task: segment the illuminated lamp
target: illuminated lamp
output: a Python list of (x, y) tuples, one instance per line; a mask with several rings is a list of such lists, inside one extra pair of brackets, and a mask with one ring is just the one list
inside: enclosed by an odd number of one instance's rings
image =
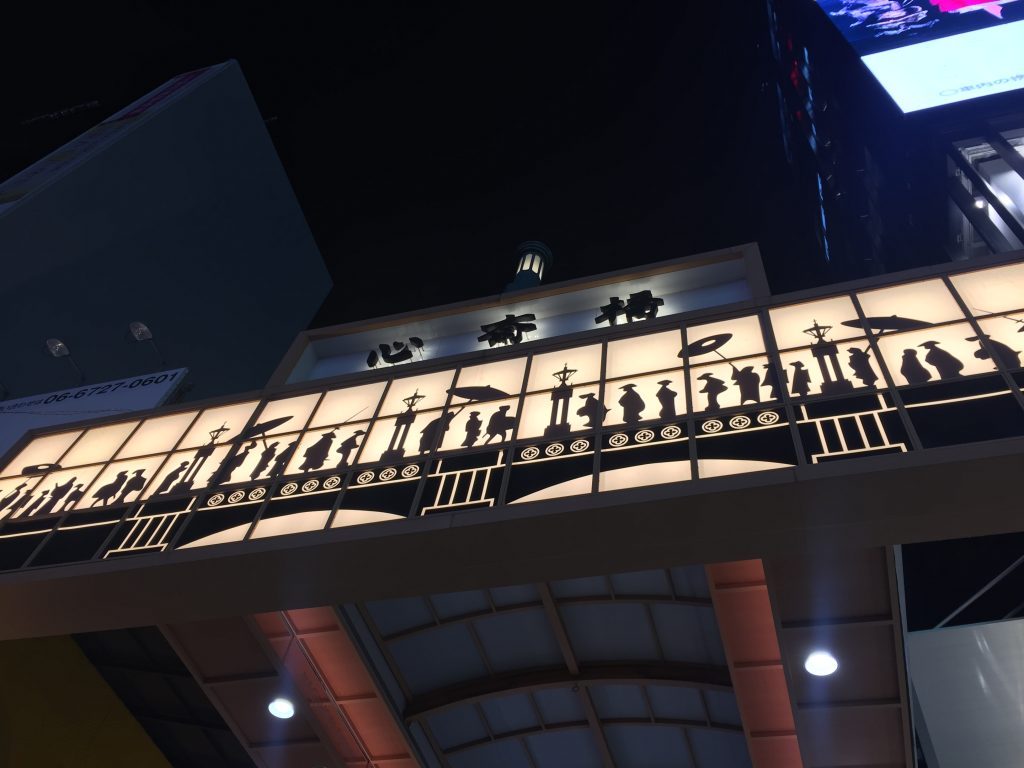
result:
[(293, 703), (288, 698), (278, 697), (269, 703), (268, 710), (274, 717), (281, 719), (288, 719), (294, 716), (295, 711)]
[(826, 651), (819, 650), (809, 654), (804, 663), (804, 667), (807, 672), (815, 676), (822, 677), (831, 675), (837, 671), (839, 664), (833, 655)]
[(984, 209), (986, 205), (986, 202), (984, 198), (978, 197), (980, 198), (975, 198), (974, 203), (975, 208), (980, 209)]
[(526, 241), (517, 245), (517, 264), (515, 277), (506, 287), (506, 291), (519, 290), (535, 287), (540, 284), (546, 270), (553, 262), (553, 257), (550, 249), (543, 243), (539, 241)]

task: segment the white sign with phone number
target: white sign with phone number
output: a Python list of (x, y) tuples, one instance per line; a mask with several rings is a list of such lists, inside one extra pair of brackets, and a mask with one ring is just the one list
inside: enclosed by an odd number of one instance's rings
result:
[(0, 402), (0, 455), (7, 452), (25, 432), (34, 429), (158, 407), (170, 396), (185, 379), (188, 369), (181, 368), (117, 380), (71, 388), (18, 399)]

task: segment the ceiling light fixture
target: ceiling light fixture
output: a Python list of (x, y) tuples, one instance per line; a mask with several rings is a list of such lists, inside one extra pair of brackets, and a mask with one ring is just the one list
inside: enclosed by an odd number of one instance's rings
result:
[(279, 697), (271, 701), (268, 707), (268, 711), (275, 717), (281, 719), (288, 719), (292, 717), (295, 711), (293, 703), (287, 698)]
[(826, 651), (815, 651), (808, 655), (804, 665), (806, 671), (811, 674), (820, 677), (832, 675), (838, 668), (838, 663), (834, 656)]

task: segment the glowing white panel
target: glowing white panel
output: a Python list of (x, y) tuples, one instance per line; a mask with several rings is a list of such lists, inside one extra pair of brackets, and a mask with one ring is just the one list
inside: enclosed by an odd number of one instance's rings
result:
[(510, 504), (516, 504), (590, 493), (592, 488), (592, 476), (588, 475), (550, 486), (510, 502)]
[(79, 509), (133, 502), (141, 498), (147, 487), (158, 473), (164, 457), (158, 456), (148, 458), (134, 459), (112, 463), (87, 487), (83, 498), (74, 507)]
[(828, 299), (774, 308), (769, 310), (770, 323), (779, 350), (805, 346), (814, 341), (813, 335), (806, 332), (817, 322), (821, 326), (829, 325), (832, 329), (826, 334), (830, 342), (865, 336), (863, 327), (853, 327), (842, 325), (846, 321), (858, 321), (858, 316), (850, 297), (842, 296)]
[(681, 364), (680, 353), (682, 349), (682, 338), (679, 330), (609, 342), (608, 347), (605, 376), (609, 378), (628, 376), (677, 367)]
[(258, 415), (253, 426), (257, 428), (261, 425), (285, 419), (287, 420), (260, 433), (267, 436), (300, 430), (305, 426), (308, 419), (319, 399), (320, 395), (317, 393), (279, 400), (270, 401)]
[(859, 293), (858, 298), (866, 316), (884, 318), (894, 316), (934, 323), (964, 319), (963, 314), (952, 295), (941, 280), (936, 279), (895, 286)]
[(285, 535), (323, 529), (327, 524), (330, 513), (330, 509), (302, 512), (270, 518), (264, 518), (257, 522), (250, 538), (254, 539)]
[[(380, 460), (405, 461), (414, 461), (420, 454), (420, 448), (424, 430), (428, 424), (442, 415), (443, 411), (438, 409), (433, 411), (416, 412), (413, 423), (399, 427), (396, 417), (377, 419), (374, 423), (369, 435), (365, 439), (360, 457), (360, 462), (371, 462)], [(383, 456), (388, 450), (397, 451), (389, 456)]]
[(449, 450), (487, 445), (500, 445), (511, 438), (518, 415), (518, 398), (498, 401), (477, 402), (451, 409), (455, 415), (441, 443), (441, 450)]
[[(366, 433), (369, 429), (368, 421), (339, 427), (328, 426), (307, 430), (292, 455), (284, 474), (328, 470), (354, 464), (364, 443)], [(277, 450), (285, 450), (295, 437), (290, 435), (282, 438)], [(261, 472), (260, 477), (268, 477), (273, 465)]]
[(414, 410), (418, 410), (442, 407), (448, 399), (448, 390), (452, 385), (455, 371), (449, 370), (436, 373), (394, 380), (391, 384), (381, 409), (381, 415), (392, 415), (407, 411), (408, 405), (403, 400), (412, 396), (420, 398), (414, 406)]
[[(524, 399), (522, 413), (519, 422), (517, 434), (519, 439), (549, 436), (561, 436), (556, 432), (546, 432), (552, 423), (552, 406), (551, 393), (546, 392), (528, 396)], [(597, 385), (574, 387), (566, 409), (568, 423), (571, 431), (575, 432), (593, 428), (585, 426), (587, 419), (579, 411), (589, 399), (588, 394), (597, 397), (599, 390)], [(555, 423), (561, 423), (561, 404), (559, 403), (554, 416)]]
[(970, 309), (976, 316), (1024, 309), (1024, 264), (1015, 264), (952, 276), (951, 280), (955, 288)]
[[(851, 384), (854, 388), (886, 387), (881, 368), (866, 339), (853, 342), (844, 342), (836, 345), (837, 352), (836, 359), (843, 379)], [(821, 386), (825, 379), (818, 361), (813, 355), (810, 347), (780, 353), (787, 391), (794, 396), (801, 396), (823, 394)], [(840, 379), (830, 362), (826, 361), (826, 368), (832, 382)]]
[(25, 467), (57, 463), (60, 458), (82, 432), (77, 431), (56, 434), (34, 439), (26, 445), (4, 469), (2, 475), (7, 476), (19, 476)]
[(74, 445), (61, 460), (61, 467), (72, 467), (108, 461), (115, 455), (138, 422), (128, 422), (90, 429)]
[(528, 387), (529, 391), (547, 390), (558, 386), (560, 379), (555, 375), (566, 368), (576, 371), (567, 379), (570, 385), (592, 382), (600, 379), (601, 355), (601, 348), (599, 344), (556, 352), (536, 355), (532, 359)]
[(897, 386), (928, 381), (950, 380), (962, 376), (993, 371), (997, 368), (991, 360), (977, 357), (975, 353), (981, 350), (979, 342), (966, 340), (976, 335), (966, 322), (952, 325), (898, 334), (884, 334), (878, 340), (879, 348)]
[[(526, 357), (516, 359), (474, 366), (462, 369), (458, 375), (456, 386), (460, 388), (489, 386), (513, 396), (518, 395), (522, 389), (526, 363)], [(455, 398), (453, 402), (458, 403), (463, 402), (461, 398)]]
[(714, 323), (693, 326), (686, 328), (687, 349), (692, 351), (694, 346), (705, 340), (718, 336), (729, 336), (728, 340), (714, 351), (696, 355), (691, 354), (689, 358), (690, 366), (706, 363), (719, 357), (734, 358), (764, 352), (765, 348), (758, 317), (751, 315)]
[(32, 493), (32, 499), (21, 504), (11, 517), (32, 516), (60, 513), (73, 508), (82, 497), (84, 489), (93, 481), (102, 468), (101, 464), (52, 473), (42, 478)]
[(225, 429), (216, 439), (215, 443), (224, 443), (238, 437), (244, 429), (258, 402), (253, 401), (205, 410), (200, 415), (181, 443), (181, 448), (202, 446), (211, 443), (211, 431)]
[(221, 531), (206, 536), (191, 542), (179, 546), (178, 549), (195, 548), (218, 544), (222, 544), (241, 541), (245, 536), (246, 532), (251, 524), (245, 523), (240, 525)]
[(686, 414), (686, 404), (683, 371), (678, 370), (646, 376), (626, 378), (605, 382), (605, 405), (609, 410), (604, 424), (611, 425), (627, 423), (627, 416), (630, 423), (637, 423), (631, 417), (638, 412), (640, 421), (671, 418)]
[(792, 468), (793, 464), (763, 461), (743, 460), (709, 459), (697, 461), (699, 477), (705, 478), (778, 469)]
[(776, 402), (777, 398), (772, 398), (770, 379), (766, 379), (768, 358), (761, 356), (735, 361), (731, 364), (724, 362), (690, 368), (690, 382), (694, 411), (700, 413), (713, 413), (720, 409), (744, 405), (755, 407), (761, 403)]
[[(1024, 86), (1024, 21), (1016, 22), (862, 56), (863, 62), (905, 113), (1015, 90)], [(985, 13), (990, 7), (1004, 13), (999, 2), (967, 4), (974, 13)]]
[(310, 423), (311, 427), (330, 425), (338, 425), (358, 420), (367, 420), (373, 416), (386, 386), (386, 381), (373, 384), (331, 391), (325, 395)]
[(681, 461), (657, 462), (639, 466), (605, 471), (601, 472), (599, 478), (599, 491), (609, 491), (658, 484), (687, 481), (691, 479), (691, 466), (689, 460)]
[(369, 523), (373, 523), (404, 519), (401, 515), (376, 511), (353, 509), (338, 509), (335, 518), (331, 524), (332, 528), (344, 527)]
[(183, 435), (195, 416), (195, 412), (190, 412), (145, 420), (129, 439), (117, 456), (121, 458), (165, 452), (174, 448), (179, 438)]
[[(197, 458), (197, 451), (191, 450), (175, 452), (169, 456), (143, 494), (142, 499), (175, 491), (200, 489), (207, 486), (213, 474), (223, 462), (232, 446), (230, 444), (218, 446), (207, 459)], [(178, 489), (177, 486), (182, 483), (187, 483), (186, 489)], [(132, 462), (121, 462), (126, 465)]]

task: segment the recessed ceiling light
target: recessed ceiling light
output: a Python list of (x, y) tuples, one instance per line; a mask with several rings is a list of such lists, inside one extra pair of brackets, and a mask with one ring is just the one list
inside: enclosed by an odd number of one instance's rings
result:
[(268, 711), (275, 717), (282, 719), (286, 719), (291, 718), (294, 714), (294, 706), (292, 702), (286, 698), (279, 697), (273, 700), (268, 706)]
[(804, 665), (807, 672), (816, 676), (828, 676), (834, 673), (838, 668), (838, 663), (834, 656), (825, 651), (815, 651), (808, 655)]

